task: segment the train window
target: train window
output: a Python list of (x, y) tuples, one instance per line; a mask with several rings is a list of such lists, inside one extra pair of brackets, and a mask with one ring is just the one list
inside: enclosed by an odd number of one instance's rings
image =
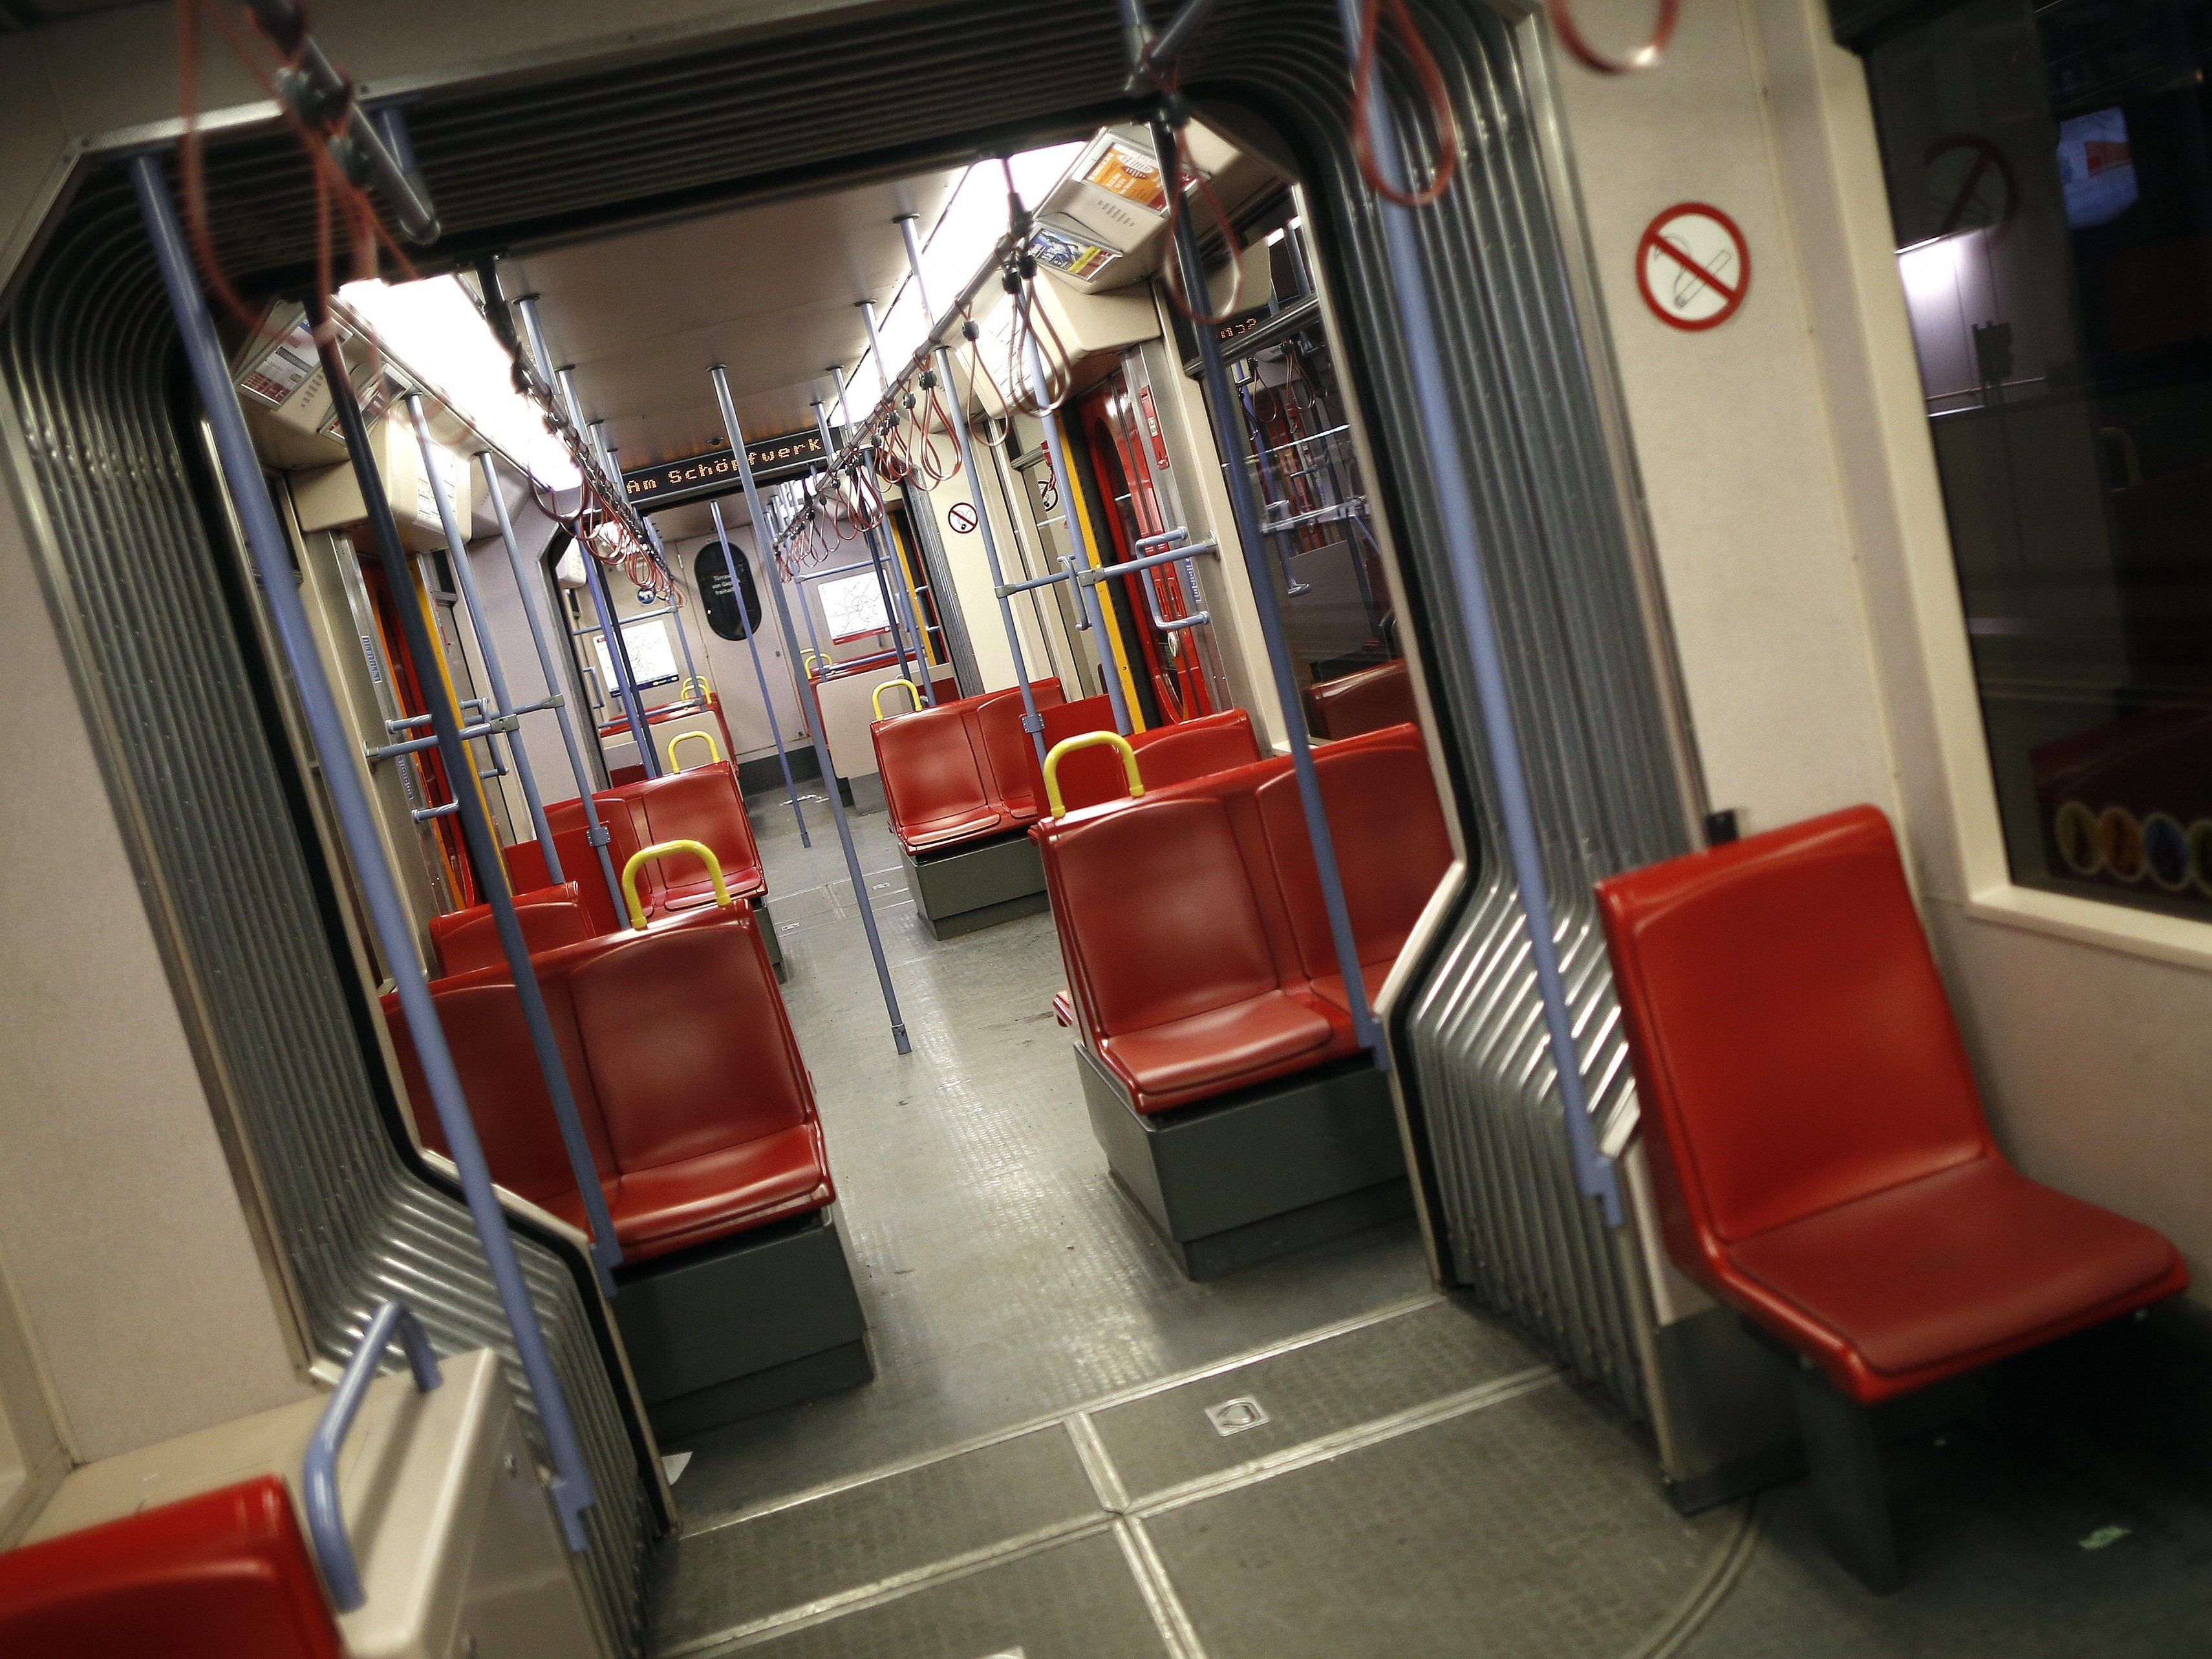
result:
[(1903, 280), (1948, 518), (2011, 869), (2022, 884), (2212, 917), (2212, 181), (2206, 67), (2212, 63), (2212, 6), (2201, 0), (2063, 0), (2035, 8), (1972, 0), (1893, 36), (1868, 55)]
[[(622, 623), (622, 631), (628, 656), (641, 690), (650, 689), (674, 681), (680, 676), (674, 641), (665, 623), (656, 617)], [(591, 636), (599, 670), (604, 684), (612, 684), (612, 668), (605, 639), (595, 633)]]
[[(1336, 366), (1322, 321), (1306, 230), (1284, 197), (1271, 228), (1267, 216), (1249, 226), (1243, 307), (1218, 327), (1251, 452), (1263, 517), (1270, 530), (1268, 555), (1283, 599), (1285, 637), (1302, 684), (1310, 685), (1378, 668), (1401, 654)], [(1197, 373), (1196, 348), (1185, 327), (1186, 368)]]

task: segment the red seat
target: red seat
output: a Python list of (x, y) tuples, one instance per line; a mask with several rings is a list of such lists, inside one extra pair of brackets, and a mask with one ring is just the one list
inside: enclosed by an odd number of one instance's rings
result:
[(343, 1659), (345, 1650), (282, 1480), (265, 1477), (160, 1506), (0, 1554), (0, 1654), (32, 1656), (133, 1656), (135, 1659)]
[(2179, 1292), (2188, 1275), (2172, 1244), (2154, 1231), (2020, 1176), (1993, 1145), (1968, 1060), (1910, 896), (1893, 838), (1881, 812), (1862, 806), (1607, 880), (1597, 888), (1644, 1114), (1669, 1254), (1684, 1271), (1759, 1327), (1812, 1359), (1850, 1400), (1869, 1405), (1984, 1364)]
[[(734, 772), (725, 761), (640, 781), (593, 794), (593, 804), (609, 833), (608, 853), (617, 878), (641, 848), (675, 839), (698, 840), (716, 854), (732, 895), (750, 901), (765, 896), (766, 877)], [(545, 813), (567, 874), (575, 882), (594, 933), (622, 932), (629, 927), (628, 917), (617, 915), (602, 875), (587, 879), (599, 860), (586, 838), (588, 827), (580, 799), (547, 804)], [(713, 902), (712, 881), (695, 856), (672, 855), (647, 861), (637, 872), (638, 894), (650, 918)], [(510, 869), (543, 864), (533, 842), (507, 849)]]
[[(1030, 735), (1020, 725), (1026, 712), (1019, 687), (948, 702), (877, 721), (870, 728), (893, 832), (909, 855), (1006, 833), (1033, 821), (1039, 811)], [(1057, 679), (1033, 682), (1030, 692), (1041, 712), (1059, 706), (1064, 699)]]
[[(665, 917), (643, 933), (616, 933), (532, 957), (624, 1259), (635, 1262), (824, 1207), (835, 1198), (811, 1087), (750, 908), (737, 904)], [(581, 1228), (583, 1211), (516, 996), (501, 965), (430, 988), (492, 1175), (501, 1185)], [(425, 1146), (447, 1150), (395, 994), (383, 1003)]]
[[(1367, 993), (1371, 1002), (1452, 860), (1453, 848), (1418, 731), (1401, 725), (1314, 750), (1315, 763)], [(1256, 793), (1273, 860), (1290, 917), (1301, 965), (1317, 994), (1337, 1008), (1349, 1009), (1294, 774), (1285, 771), (1261, 783)]]
[[(1129, 740), (1136, 754), (1139, 777), (1148, 789), (1158, 789), (1261, 759), (1249, 714), (1239, 708), (1136, 732)], [(1107, 748), (1077, 750), (1063, 757), (1054, 771), (1063, 805), (1067, 811), (1125, 799), (1128, 792), (1126, 774), (1118, 757)], [(1100, 696), (1043, 710), (1046, 751), (1066, 738), (1086, 732), (1115, 729), (1110, 700)], [(1024, 753), (1033, 800), (1043, 803), (1048, 798), (1033, 746)]]
[[(516, 892), (514, 902), (526, 947), (533, 954), (588, 939), (597, 930), (583, 904), (578, 882)], [(505, 963), (504, 953), (491, 906), (483, 904), (431, 917), (428, 931), (446, 976)]]
[[(1171, 1109), (1309, 1069), (1357, 1052), (1290, 759), (1282, 757), (1233, 768), (1042, 822), (1030, 831), (1042, 851), (1067, 977), (1071, 1019), (1140, 1113)], [(1380, 984), (1452, 858), (1449, 841), (1417, 732), (1402, 726), (1317, 750), (1315, 757), (1370, 990)], [(1225, 720), (1200, 740), (1209, 745), (1249, 740), (1249, 728)]]
[(1321, 738), (1340, 739), (1392, 726), (1419, 721), (1408, 665), (1399, 659), (1309, 685), (1304, 695), (1310, 730)]

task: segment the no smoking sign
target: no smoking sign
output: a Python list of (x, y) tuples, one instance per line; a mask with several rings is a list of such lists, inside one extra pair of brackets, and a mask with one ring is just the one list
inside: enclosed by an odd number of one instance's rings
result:
[(1647, 305), (1663, 323), (1688, 332), (1718, 327), (1740, 310), (1748, 289), (1751, 272), (1748, 246), (1736, 222), (1719, 209), (1700, 203), (1682, 203), (1664, 210), (1652, 220), (1638, 242), (1637, 275), (1639, 289)]
[(974, 508), (967, 502), (956, 502), (948, 510), (947, 518), (950, 526), (956, 533), (967, 534), (974, 532), (976, 528), (976, 519)]

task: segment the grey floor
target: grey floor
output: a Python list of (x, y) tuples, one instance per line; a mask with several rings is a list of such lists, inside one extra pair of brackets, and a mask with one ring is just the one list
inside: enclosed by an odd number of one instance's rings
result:
[(2030, 1412), (1996, 1410), (1891, 1450), (1911, 1581), (1898, 1596), (1872, 1598), (1828, 1562), (1802, 1482), (1687, 1521), (1663, 1502), (1648, 1447), (1499, 1323), (1432, 1290), (1411, 1230), (1387, 1228), (1205, 1286), (1188, 1285), (1106, 1178), (1048, 998), (1061, 979), (1049, 918), (1033, 917), (939, 945), (916, 925), (880, 814), (852, 820), (915, 1052), (896, 1057), (825, 805), (806, 801), (816, 845), (802, 848), (780, 799), (753, 801), (792, 981), (786, 993), (816, 1085), (879, 1371), (872, 1385), (704, 1436), (676, 1489), (686, 1524), (659, 1564), (654, 1627), (659, 1653), (945, 1659), (1417, 1659), (1422, 1656), (1868, 1659), (2212, 1656), (2212, 1507), (2195, 1483), (2140, 1449), (2100, 1447)]

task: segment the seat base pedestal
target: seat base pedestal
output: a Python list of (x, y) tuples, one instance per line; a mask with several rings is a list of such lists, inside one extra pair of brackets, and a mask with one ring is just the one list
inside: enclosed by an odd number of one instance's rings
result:
[(1025, 915), (1042, 913), (1048, 908), (1041, 854), (1024, 832), (919, 854), (902, 854), (902, 862), (919, 916), (933, 938), (940, 941)]
[(751, 908), (774, 974), (780, 985), (788, 983), (788, 975), (775, 924), (765, 897), (751, 900)]
[(1793, 1374), (1793, 1396), (1824, 1537), (1834, 1559), (1870, 1590), (1886, 1595), (1900, 1588), (1903, 1579), (1881, 1467), (1880, 1445), (1873, 1413), (1840, 1393), (1816, 1367), (1801, 1363)]
[(614, 1311), (638, 1386), (656, 1433), (674, 1437), (870, 1380), (874, 1372), (866, 1348), (866, 1323), (832, 1208), (702, 1248), (618, 1270)]
[(1118, 1182), (1170, 1248), (1188, 1277), (1201, 1281), (1412, 1212), (1411, 1193), (1387, 1079), (1361, 1058), (1212, 1101), (1151, 1115), (1136, 1113), (1120, 1085), (1087, 1048), (1077, 1044), (1075, 1053), (1093, 1132)]

